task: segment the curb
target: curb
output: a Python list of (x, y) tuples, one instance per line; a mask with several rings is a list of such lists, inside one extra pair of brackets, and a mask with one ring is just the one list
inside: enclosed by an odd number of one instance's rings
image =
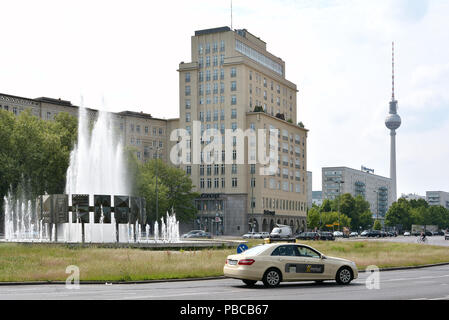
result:
[[(177, 282), (199, 281), (208, 280), (214, 280), (225, 279), (225, 276), (217, 276), (215, 277), (192, 278), (170, 279), (147, 280), (131, 281), (88, 281), (90, 280), (84, 281), (80, 280), (80, 284), (87, 285), (85, 284), (92, 285), (96, 285), (129, 284), (149, 284), (154, 283)], [(0, 286), (9, 286), (30, 285), (64, 285), (67, 283), (64, 281), (30, 281), (26, 282), (0, 282)]]
[[(173, 279), (148, 280), (136, 281), (110, 281), (112, 282), (104, 281), (80, 281), (80, 285), (96, 285), (129, 284), (148, 284), (155, 283), (178, 282), (198, 281), (209, 280), (218, 280), (225, 279), (225, 276), (218, 276), (214, 277), (193, 278)], [(8, 286), (31, 285), (65, 285), (65, 281), (31, 281), (29, 282), (0, 282), (0, 286)], [(380, 272), (395, 271), (415, 269), (419, 269), (432, 267), (443, 266), (449, 265), (449, 261), (444, 263), (441, 263), (425, 265), (384, 268), (379, 269)], [(366, 270), (358, 270), (358, 273), (366, 273)]]
[[(378, 270), (382, 272), (387, 271), (396, 271), (405, 270), (416, 269), (427, 268), (431, 267), (444, 266), (449, 265), (449, 262), (445, 262), (443, 263), (431, 264), (425, 265), (413, 266), (395, 267), (385, 268), (381, 268)], [(362, 273), (366, 272), (366, 270), (358, 270), (358, 273)]]

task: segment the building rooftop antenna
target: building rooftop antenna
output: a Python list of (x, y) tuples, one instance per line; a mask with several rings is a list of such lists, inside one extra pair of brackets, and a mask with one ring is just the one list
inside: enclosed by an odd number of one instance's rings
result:
[(231, 31), (233, 28), (233, 9), (232, 0), (231, 1)]

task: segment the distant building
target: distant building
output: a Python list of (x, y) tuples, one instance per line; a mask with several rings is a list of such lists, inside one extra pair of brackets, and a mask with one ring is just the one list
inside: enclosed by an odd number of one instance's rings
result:
[(312, 202), (314, 205), (321, 206), (323, 202), (323, 198), (322, 191), (312, 191)]
[(412, 193), (408, 194), (402, 194), (401, 197), (402, 198), (409, 201), (412, 200), (417, 200), (421, 199), (426, 200), (426, 198), (427, 197), (416, 194), (413, 194)]
[(449, 209), (449, 192), (437, 191), (427, 191), (426, 194), (426, 199), (430, 206), (442, 206), (446, 208), (447, 209)]
[(322, 185), (323, 199), (334, 199), (343, 194), (348, 193), (355, 197), (360, 195), (366, 199), (370, 204), (370, 208), (374, 218), (384, 219), (387, 211), (393, 202), (395, 201), (394, 197), (392, 179), (363, 171), (344, 167), (328, 167), (322, 169)]

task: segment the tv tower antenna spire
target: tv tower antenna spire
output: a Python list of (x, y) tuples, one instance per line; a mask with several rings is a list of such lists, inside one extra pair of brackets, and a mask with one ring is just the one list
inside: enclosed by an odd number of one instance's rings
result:
[(389, 105), (389, 113), (385, 121), (385, 125), (390, 131), (391, 140), (390, 145), (390, 177), (392, 181), (392, 191), (391, 189), (392, 198), (391, 198), (393, 202), (397, 200), (397, 192), (396, 169), (396, 131), (401, 125), (401, 117), (397, 114), (398, 106), (398, 102), (395, 98), (395, 78), (394, 69), (395, 65), (394, 54), (394, 41), (392, 44), (392, 99)]
[(395, 71), (394, 66), (395, 68), (394, 53), (394, 42), (392, 42), (392, 101), (395, 101)]

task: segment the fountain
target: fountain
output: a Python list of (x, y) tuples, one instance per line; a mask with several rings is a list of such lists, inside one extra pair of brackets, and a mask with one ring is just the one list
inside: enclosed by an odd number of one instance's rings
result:
[[(68, 169), (65, 194), (55, 195), (43, 195), (35, 199), (9, 194), (5, 199), (5, 240), (17, 242), (54, 242), (77, 243), (172, 243), (179, 242), (179, 224), (174, 213), (167, 214), (165, 221), (161, 219), (161, 233), (156, 220), (152, 238), (150, 238), (150, 228), (146, 221), (146, 206), (145, 199), (131, 196), (124, 155), (121, 137), (117, 135), (113, 124), (114, 122), (110, 113), (100, 111), (91, 133), (89, 129), (89, 119), (86, 109), (79, 108), (78, 141), (70, 156), (70, 164)], [(143, 236), (142, 225), (146, 229)]]

